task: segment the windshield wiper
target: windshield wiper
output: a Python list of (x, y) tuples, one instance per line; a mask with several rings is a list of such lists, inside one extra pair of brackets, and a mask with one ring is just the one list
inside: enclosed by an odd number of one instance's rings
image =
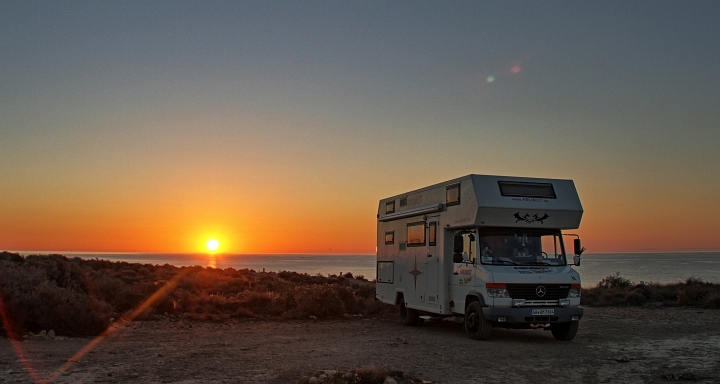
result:
[(496, 262), (503, 263), (508, 263), (511, 265), (518, 265), (516, 262), (508, 258), (501, 257), (499, 258), (496, 257), (492, 259), (492, 263), (495, 264)]

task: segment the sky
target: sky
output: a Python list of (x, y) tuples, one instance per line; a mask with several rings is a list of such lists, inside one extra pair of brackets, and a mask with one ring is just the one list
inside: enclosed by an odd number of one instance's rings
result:
[(127, 252), (197, 252), (210, 237), (218, 239), (221, 253), (375, 253), (377, 205), (380, 199), (468, 174), (485, 174), (573, 179), (585, 211), (579, 232), (589, 252), (720, 251), (720, 3), (715, 1), (591, 2), (559, 1), (361, 1), (5, 1), (0, 2), (0, 250)]

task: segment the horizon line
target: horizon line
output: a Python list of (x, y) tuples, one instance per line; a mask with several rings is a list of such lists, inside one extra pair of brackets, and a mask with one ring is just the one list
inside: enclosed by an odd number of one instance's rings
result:
[[(237, 256), (256, 256), (265, 255), (269, 256), (278, 255), (315, 255), (320, 256), (325, 255), (362, 256), (376, 255), (376, 253), (334, 253), (322, 252), (314, 253), (310, 252), (290, 253), (218, 253), (196, 252), (155, 252), (133, 251), (75, 251), (43, 250), (2, 250), (1, 252), (17, 253), (24, 256), (33, 255), (49, 255), (53, 254), (66, 255), (109, 255), (176, 255)], [(720, 253), (720, 250), (643, 250), (641, 251), (619, 251), (597, 252), (589, 252), (583, 253), (583, 255), (604, 254), (633, 254), (668, 253), (672, 254), (693, 253)]]

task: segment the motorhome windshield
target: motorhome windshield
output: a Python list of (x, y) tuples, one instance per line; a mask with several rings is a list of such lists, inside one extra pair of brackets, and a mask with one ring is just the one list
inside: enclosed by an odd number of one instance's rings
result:
[(567, 265), (562, 238), (559, 232), (553, 231), (521, 230), (505, 230), (499, 231), (479, 232), (479, 251), (482, 264), (501, 265), (538, 265), (561, 266)]

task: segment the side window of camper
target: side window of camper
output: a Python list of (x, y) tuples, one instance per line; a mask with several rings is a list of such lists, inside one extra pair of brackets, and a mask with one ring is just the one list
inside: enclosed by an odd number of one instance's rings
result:
[(386, 214), (393, 213), (395, 212), (395, 201), (391, 201), (386, 203)]
[(415, 223), (411, 223), (407, 225), (407, 246), (425, 246), (425, 222), (417, 222)]
[(390, 231), (385, 233), (385, 244), (393, 244), (394, 242), (394, 231)]
[(434, 246), (436, 245), (437, 231), (437, 222), (430, 222), (428, 226), (428, 237), (429, 237), (428, 241), (430, 246)]
[(460, 185), (459, 183), (457, 184), (451, 185), (446, 188), (446, 205), (450, 206), (460, 204)]

